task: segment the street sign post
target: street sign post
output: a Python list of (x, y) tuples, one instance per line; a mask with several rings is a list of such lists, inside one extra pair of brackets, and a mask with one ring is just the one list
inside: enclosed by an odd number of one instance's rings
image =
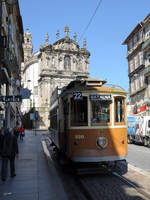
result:
[(5, 103), (10, 102), (21, 102), (22, 100), (21, 95), (18, 95), (14, 96), (16, 95), (13, 95), (9, 96), (0, 96), (0, 102), (7, 102)]

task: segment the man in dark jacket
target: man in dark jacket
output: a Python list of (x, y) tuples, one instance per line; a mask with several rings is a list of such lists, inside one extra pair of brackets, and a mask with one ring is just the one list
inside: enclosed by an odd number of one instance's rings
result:
[(0, 131), (0, 156), (1, 158), (2, 147), (4, 134), (4, 129), (3, 127)]
[(16, 136), (13, 133), (13, 129), (6, 129), (4, 133), (4, 137), (3, 140), (1, 156), (2, 156), (2, 162), (1, 175), (2, 181), (5, 181), (7, 176), (8, 166), (8, 160), (10, 160), (10, 169), (11, 177), (12, 177), (16, 176), (15, 171), (15, 157), (17, 153), (18, 155), (18, 145)]

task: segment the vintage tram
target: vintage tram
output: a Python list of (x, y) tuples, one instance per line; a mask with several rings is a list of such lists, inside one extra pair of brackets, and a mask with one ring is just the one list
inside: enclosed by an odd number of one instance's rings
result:
[(127, 92), (121, 88), (111, 85), (106, 85), (106, 81), (98, 79), (91, 79), (77, 79), (69, 83), (66, 87), (61, 90), (59, 95), (56, 90), (53, 94), (50, 109), (50, 135), (53, 145), (55, 145), (57, 149), (73, 162), (80, 163), (101, 163), (107, 166), (111, 163), (118, 163), (123, 161), (126, 162), (127, 148), (127, 131), (126, 108), (126, 98)]

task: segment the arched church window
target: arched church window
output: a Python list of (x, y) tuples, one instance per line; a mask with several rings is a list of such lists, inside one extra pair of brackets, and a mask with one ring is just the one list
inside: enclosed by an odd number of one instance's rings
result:
[(71, 65), (71, 61), (70, 56), (68, 56), (68, 55), (64, 57), (64, 68), (66, 69), (70, 69)]

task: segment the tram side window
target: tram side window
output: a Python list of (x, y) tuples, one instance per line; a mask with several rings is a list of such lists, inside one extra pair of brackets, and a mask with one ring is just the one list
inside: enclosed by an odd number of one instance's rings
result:
[(88, 121), (87, 112), (88, 114), (87, 105), (87, 97), (84, 97), (80, 100), (73, 100), (75, 99), (71, 98), (71, 125), (74, 126), (86, 126), (88, 125)]
[(91, 101), (92, 109), (92, 118), (91, 120), (92, 124), (96, 125), (94, 124), (98, 123), (106, 123), (110, 122), (110, 102), (108, 101)]
[(115, 97), (115, 102), (114, 100), (115, 104), (115, 122), (124, 122), (124, 98), (119, 97)]
[(57, 108), (56, 108), (50, 112), (50, 120), (51, 128), (57, 130)]

